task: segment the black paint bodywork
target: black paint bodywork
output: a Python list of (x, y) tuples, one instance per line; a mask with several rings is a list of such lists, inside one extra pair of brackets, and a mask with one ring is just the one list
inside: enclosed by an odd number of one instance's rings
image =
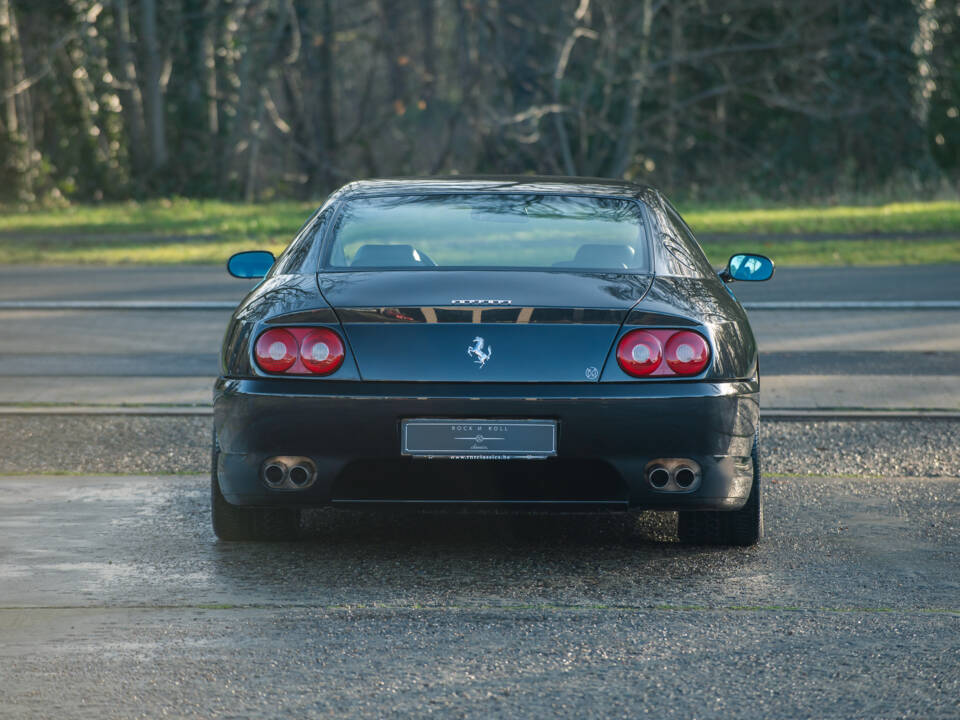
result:
[[(265, 279), (240, 303), (227, 329), (214, 396), (215, 432), (220, 448), (219, 483), (228, 503), (259, 506), (422, 501), (478, 502), (593, 507), (683, 509), (736, 509), (743, 505), (751, 489), (750, 453), (759, 416), (757, 346), (743, 309), (710, 266), (686, 225), (657, 191), (627, 183), (533, 178), (457, 178), (446, 180), (392, 180), (356, 182), (335, 193), (307, 223)], [(359, 271), (325, 269), (321, 263), (324, 234), (344, 199), (360, 195), (485, 192), (582, 194), (634, 199), (642, 206), (652, 257), (652, 274), (555, 270), (407, 270)], [(400, 419), (423, 417), (464, 418), (550, 418), (559, 421), (558, 456), (547, 460), (467, 461), (414, 459), (400, 456)], [(328, 377), (276, 377), (259, 371), (252, 359), (252, 340), (269, 325), (327, 326), (345, 338), (346, 356), (342, 368)], [(636, 328), (691, 328), (708, 338), (713, 358), (701, 375), (686, 379), (629, 377), (613, 356), (619, 337)], [(703, 469), (702, 485), (690, 494), (662, 493), (645, 483), (644, 466), (658, 457), (693, 458)], [(272, 491), (259, 479), (264, 460), (275, 455), (310, 456), (318, 466), (318, 481), (302, 492)], [(481, 369), (464, 353), (475, 334), (484, 337), (497, 354)], [(510, 299), (510, 305), (453, 305), (456, 298)]]

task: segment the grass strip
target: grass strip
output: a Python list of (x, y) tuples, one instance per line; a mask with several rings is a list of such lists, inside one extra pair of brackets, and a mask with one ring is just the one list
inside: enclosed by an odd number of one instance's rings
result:
[(952, 201), (897, 203), (878, 205), (819, 207), (789, 207), (758, 209), (741, 209), (726, 207), (680, 207), (685, 219), (696, 233), (776, 234), (780, 233), (801, 234), (902, 233), (933, 232), (960, 233), (960, 202)]
[[(259, 247), (279, 254), (316, 207), (316, 202), (278, 202), (250, 205), (208, 200), (172, 199), (99, 205), (81, 205), (58, 209), (0, 209), (0, 264), (103, 264), (108, 265), (221, 264), (232, 252)], [(734, 252), (754, 251), (773, 255), (780, 265), (874, 265), (960, 263), (960, 202), (942, 201), (865, 206), (748, 208), (697, 206), (683, 207), (686, 219), (698, 234), (733, 233), (748, 236), (739, 240), (712, 239), (704, 244), (711, 261), (719, 266)], [(905, 236), (873, 239), (830, 239), (829, 234), (901, 233)], [(750, 239), (750, 235), (789, 234), (822, 234), (814, 239)], [(926, 232), (922, 238), (908, 236)], [(943, 238), (929, 235), (943, 232)]]
[(758, 240), (752, 239), (713, 241), (703, 243), (704, 250), (712, 263), (717, 266), (724, 264), (732, 254), (743, 252), (759, 253), (772, 257), (779, 266), (876, 266), (960, 263), (960, 236), (955, 238), (927, 239), (809, 240)]

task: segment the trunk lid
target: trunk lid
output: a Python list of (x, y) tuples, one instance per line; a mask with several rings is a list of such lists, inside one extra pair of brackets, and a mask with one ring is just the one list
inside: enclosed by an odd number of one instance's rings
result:
[(385, 381), (473, 382), (596, 382), (619, 328), (629, 312), (649, 288), (653, 276), (625, 273), (519, 271), (389, 271), (321, 273), (318, 277), (318, 288), (337, 314), (364, 380)]

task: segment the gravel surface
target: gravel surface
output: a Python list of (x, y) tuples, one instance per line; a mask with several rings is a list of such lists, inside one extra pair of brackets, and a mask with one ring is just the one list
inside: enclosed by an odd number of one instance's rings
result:
[(761, 427), (765, 466), (767, 472), (787, 474), (924, 477), (960, 477), (960, 422), (943, 420), (909, 420), (904, 421), (816, 422), (765, 422)]
[(208, 417), (98, 416), (12, 416), (0, 416), (0, 473), (32, 472), (37, 473), (62, 472), (93, 473), (153, 474), (202, 472), (209, 469), (212, 419)]
[[(55, 472), (150, 474), (204, 472), (209, 466), (210, 417), (0, 416), (0, 473)], [(761, 428), (765, 471), (772, 474), (926, 477), (960, 477), (960, 421), (908, 421), (824, 422), (764, 422)]]

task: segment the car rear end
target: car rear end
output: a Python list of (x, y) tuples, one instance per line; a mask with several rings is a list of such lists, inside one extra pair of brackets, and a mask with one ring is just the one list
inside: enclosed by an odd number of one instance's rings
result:
[(749, 500), (753, 479), (751, 456), (758, 420), (756, 346), (742, 310), (714, 276), (658, 272), (659, 222), (652, 201), (621, 190), (573, 192), (566, 186), (521, 193), (515, 188), (465, 192), (463, 186), (436, 193), (375, 189), (341, 198), (324, 220), (316, 258), (320, 272), (274, 273), (238, 310), (224, 345), (224, 372), (215, 389), (218, 479), (226, 502), (251, 507), (409, 505), (616, 510), (638, 509), (737, 510)]

